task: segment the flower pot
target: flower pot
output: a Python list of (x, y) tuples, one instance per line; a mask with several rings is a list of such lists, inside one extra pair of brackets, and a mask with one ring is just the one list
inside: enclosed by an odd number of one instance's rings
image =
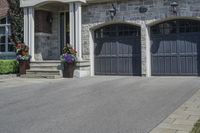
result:
[(29, 64), (28, 61), (19, 61), (19, 74), (21, 75), (26, 74), (27, 64)]
[(66, 78), (73, 78), (75, 68), (75, 64), (64, 63), (63, 77)]

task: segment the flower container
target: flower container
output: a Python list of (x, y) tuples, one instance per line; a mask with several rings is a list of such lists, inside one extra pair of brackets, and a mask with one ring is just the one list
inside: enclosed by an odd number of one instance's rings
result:
[(28, 67), (29, 65), (29, 61), (19, 61), (19, 74), (21, 75), (26, 74), (27, 65)]
[(67, 62), (63, 63), (64, 67), (63, 72), (63, 78), (73, 78), (75, 68), (75, 64), (71, 63), (65, 63)]

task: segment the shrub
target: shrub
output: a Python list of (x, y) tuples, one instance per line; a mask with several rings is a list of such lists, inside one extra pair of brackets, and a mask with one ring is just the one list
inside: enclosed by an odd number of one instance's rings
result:
[(192, 129), (191, 133), (200, 133), (200, 119), (194, 126), (193, 131)]
[(0, 74), (13, 74), (18, 72), (18, 66), (19, 66), (17, 61), (15, 60), (0, 60)]

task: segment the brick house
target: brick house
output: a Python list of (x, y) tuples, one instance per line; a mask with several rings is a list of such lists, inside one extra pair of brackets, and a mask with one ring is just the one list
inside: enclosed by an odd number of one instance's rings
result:
[(0, 3), (0, 59), (7, 59), (14, 58), (15, 56), (14, 48), (12, 43), (10, 42), (9, 37), (11, 32), (10, 31), (10, 26), (7, 16), (8, 11), (9, 7), (8, 2), (7, 4), (7, 0), (1, 0)]
[[(30, 52), (33, 57), (32, 61), (37, 61), (58, 60), (64, 44), (69, 43), (78, 50), (79, 65), (77, 72), (79, 77), (91, 75), (121, 75), (152, 76), (196, 76), (200, 74), (200, 9), (200, 0), (112, 0), (28, 0), (21, 0), (21, 5), (24, 9), (24, 25), (25, 41), (30, 47)], [(83, 68), (87, 66), (88, 69)]]

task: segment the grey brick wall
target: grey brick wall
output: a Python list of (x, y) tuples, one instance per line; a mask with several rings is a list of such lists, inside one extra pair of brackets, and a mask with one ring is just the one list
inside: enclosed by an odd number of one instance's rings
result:
[[(177, 8), (177, 14), (173, 14), (171, 10), (172, 10), (171, 5), (170, 7), (171, 0), (143, 0), (145, 1), (139, 0), (124, 0), (124, 1), (116, 3), (117, 10), (117, 14), (113, 20), (111, 20), (107, 11), (111, 8), (111, 3), (93, 4), (89, 4), (82, 7), (82, 36), (83, 54), (83, 58), (85, 59), (89, 59), (90, 52), (89, 48), (90, 44), (90, 37), (89, 39), (90, 30), (93, 34), (93, 30), (100, 26), (100, 25), (104, 25), (112, 23), (128, 23), (137, 25), (141, 26), (141, 39), (142, 51), (141, 49), (142, 55), (142, 75), (146, 75), (146, 33), (146, 26), (148, 29), (150, 24), (169, 19), (182, 18), (185, 18), (196, 19), (200, 17), (200, 0), (176, 0), (179, 5)], [(148, 9), (146, 13), (141, 13), (140, 14), (139, 9), (142, 5)]]

